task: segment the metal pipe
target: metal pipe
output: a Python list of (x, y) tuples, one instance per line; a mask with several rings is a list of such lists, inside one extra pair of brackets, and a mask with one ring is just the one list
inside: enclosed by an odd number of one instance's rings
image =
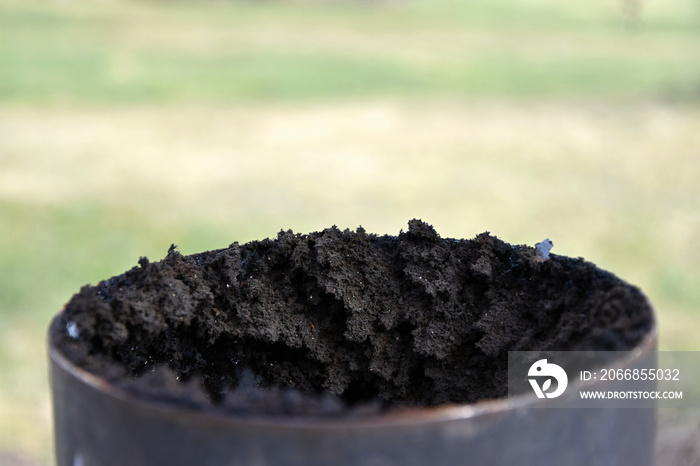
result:
[[(484, 401), (473, 404), (405, 409), (365, 418), (332, 419), (239, 417), (199, 411), (169, 403), (144, 400), (74, 365), (56, 349), (49, 332), (50, 373), (53, 396), (57, 466), (223, 465), (299, 466), (480, 465), (630, 465), (641, 466), (654, 464), (656, 409), (540, 409), (535, 406), (539, 401), (530, 397)], [(627, 360), (621, 361), (622, 367), (630, 367), (656, 351), (657, 329), (655, 321), (651, 329)]]

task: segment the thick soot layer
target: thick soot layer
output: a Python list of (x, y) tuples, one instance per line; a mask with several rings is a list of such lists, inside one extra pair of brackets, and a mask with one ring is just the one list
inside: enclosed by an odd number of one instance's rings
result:
[(411, 220), (408, 231), (390, 237), (333, 228), (306, 235), (280, 232), (276, 240), (268, 239), (183, 257), (172, 247), (161, 262), (139, 259), (139, 267), (93, 286), (83, 286), (53, 323), (52, 334), (58, 348), (75, 364), (145, 396), (176, 401), (198, 407), (240, 413), (328, 415), (393, 407), (461, 403), (506, 396), (508, 350), (626, 350), (638, 343), (654, 324), (651, 310), (640, 290), (583, 260), (552, 255), (546, 260), (529, 247), (513, 246), (485, 233), (471, 240), (443, 239), (423, 221)]

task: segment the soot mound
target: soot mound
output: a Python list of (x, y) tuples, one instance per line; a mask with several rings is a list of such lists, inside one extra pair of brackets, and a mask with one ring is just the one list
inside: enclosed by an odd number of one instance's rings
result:
[(183, 257), (173, 245), (164, 259), (155, 263), (141, 257), (138, 267), (93, 286), (84, 286), (53, 322), (51, 334), (57, 348), (75, 364), (143, 396), (227, 412), (280, 415), (335, 415), (378, 411), (395, 407), (466, 403), (506, 396), (508, 350), (630, 350), (653, 326), (653, 313), (639, 289), (583, 260), (538, 253), (535, 248), (510, 245), (485, 232), (470, 240), (442, 239), (429, 224), (412, 219), (408, 231), (390, 237), (333, 228), (305, 235), (281, 231), (277, 237)]

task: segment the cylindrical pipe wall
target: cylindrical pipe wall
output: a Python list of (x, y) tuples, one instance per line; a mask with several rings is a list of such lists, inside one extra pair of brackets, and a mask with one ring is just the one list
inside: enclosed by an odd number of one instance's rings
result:
[[(654, 464), (655, 409), (542, 409), (534, 406), (535, 401), (511, 405), (504, 399), (467, 405), (406, 410), (362, 419), (278, 419), (225, 416), (140, 399), (73, 365), (49, 341), (57, 458), (57, 466), (226, 465), (295, 466), (466, 465), (582, 465), (641, 466)], [(638, 348), (640, 357), (656, 349), (656, 327)]]

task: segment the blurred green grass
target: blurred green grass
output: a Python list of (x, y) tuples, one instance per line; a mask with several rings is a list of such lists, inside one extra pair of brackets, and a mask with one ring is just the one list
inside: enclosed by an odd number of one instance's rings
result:
[(662, 349), (698, 349), (695, 331), (700, 307), (700, 194), (698, 190), (700, 131), (700, 6), (693, 0), (645, 4), (636, 22), (624, 15), (621, 2), (490, 1), (302, 2), (69, 2), (0, 0), (0, 450), (22, 450), (45, 462), (52, 455), (44, 335), (49, 320), (79, 287), (119, 273), (135, 265), (140, 255), (159, 260), (173, 242), (186, 254), (275, 235), (281, 228), (308, 233), (337, 223), (341, 228), (363, 225), (368, 231), (395, 234), (414, 216), (432, 223), (443, 236), (466, 237), (488, 230), (509, 242), (531, 244), (550, 236), (556, 253), (584, 257), (642, 287), (660, 312)]
[(432, 2), (406, 1), (372, 5), (345, 2), (289, 3), (251, 2), (168, 2), (167, 6), (156, 2), (50, 3), (0, 1), (0, 102), (20, 103), (231, 102), (269, 100), (297, 101), (380, 96), (446, 96), (532, 98), (559, 96), (635, 97), (649, 95), (680, 98), (700, 87), (699, 27), (700, 9), (694, 2), (678, 0), (671, 5), (645, 5), (645, 15), (635, 23), (621, 12), (621, 2), (592, 2), (577, 6), (541, 0), (476, 2), (441, 0)]

